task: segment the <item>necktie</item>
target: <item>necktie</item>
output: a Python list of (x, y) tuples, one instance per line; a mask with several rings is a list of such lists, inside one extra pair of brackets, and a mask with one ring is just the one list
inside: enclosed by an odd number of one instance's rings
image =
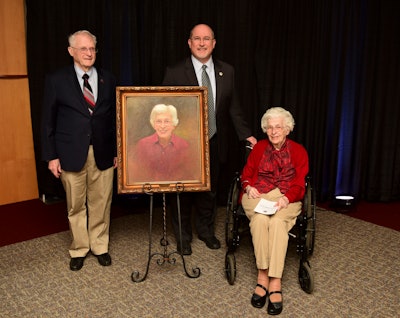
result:
[(83, 91), (84, 97), (89, 106), (88, 109), (91, 115), (93, 112), (93, 110), (95, 106), (95, 102), (93, 92), (91, 87), (88, 81), (89, 77), (89, 75), (85, 73), (82, 77), (84, 82), (83, 87)]
[(216, 132), (216, 120), (214, 104), (213, 93), (210, 80), (208, 75), (206, 71), (207, 65), (203, 65), (202, 68), (202, 85), (207, 87), (208, 89), (208, 125), (209, 139), (211, 139)]

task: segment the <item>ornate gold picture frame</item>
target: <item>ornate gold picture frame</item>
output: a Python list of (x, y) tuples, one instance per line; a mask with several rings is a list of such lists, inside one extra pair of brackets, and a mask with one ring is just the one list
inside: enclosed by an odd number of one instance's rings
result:
[(117, 141), (118, 163), (118, 193), (174, 192), (181, 191), (189, 192), (210, 190), (209, 146), (208, 141), (208, 131), (207, 92), (206, 88), (194, 86), (152, 87), (122, 87), (117, 87), (116, 95), (117, 109)]

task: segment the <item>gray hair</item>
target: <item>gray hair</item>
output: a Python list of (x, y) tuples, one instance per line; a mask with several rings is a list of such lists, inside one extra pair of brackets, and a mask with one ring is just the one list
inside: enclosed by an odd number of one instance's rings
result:
[(150, 115), (150, 122), (153, 127), (154, 127), (155, 122), (154, 122), (157, 115), (162, 114), (169, 113), (172, 117), (172, 122), (174, 126), (178, 126), (179, 120), (177, 114), (177, 110), (174, 105), (158, 104), (153, 107), (153, 108)]
[(77, 35), (81, 35), (83, 34), (87, 35), (93, 39), (95, 45), (95, 47), (97, 43), (97, 39), (95, 35), (94, 35), (90, 32), (86, 30), (79, 30), (74, 33), (70, 35), (69, 34), (68, 40), (70, 48), (71, 47), (73, 47), (75, 42), (75, 38)]
[(289, 129), (289, 131), (293, 131), (295, 124), (294, 118), (290, 112), (281, 107), (272, 107), (266, 111), (261, 120), (261, 127), (263, 132), (265, 133), (267, 132), (267, 128), (268, 120), (272, 118), (283, 118), (284, 122), (285, 128)]

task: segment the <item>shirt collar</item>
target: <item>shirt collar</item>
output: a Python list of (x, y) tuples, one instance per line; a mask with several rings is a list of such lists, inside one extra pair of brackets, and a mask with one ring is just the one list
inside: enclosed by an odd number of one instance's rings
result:
[(288, 141), (288, 138), (286, 138), (284, 142), (280, 148), (281, 149), (276, 149), (270, 142), (270, 144), (273, 151), (274, 152), (280, 152), (286, 150)]
[[(152, 143), (157, 144), (159, 143), (159, 141), (157, 133), (154, 133), (154, 134), (150, 136), (150, 139)], [(177, 138), (175, 134), (172, 134), (169, 144), (169, 145), (173, 145), (177, 142), (176, 141)]]
[(93, 72), (93, 67), (92, 67), (86, 72), (83, 71), (80, 67), (75, 64), (74, 63), (74, 68), (78, 77), (78, 78), (82, 78), (82, 76), (86, 73), (89, 77), (90, 78), (92, 76)]
[(210, 74), (214, 69), (214, 65), (212, 57), (204, 64), (202, 63), (192, 55), (191, 54), (191, 59), (194, 67), (196, 71), (201, 71), (203, 65), (207, 65), (208, 71)]

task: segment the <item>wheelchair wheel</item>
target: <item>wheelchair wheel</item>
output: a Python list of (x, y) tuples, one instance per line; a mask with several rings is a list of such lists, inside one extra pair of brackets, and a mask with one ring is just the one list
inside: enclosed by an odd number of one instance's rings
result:
[(314, 286), (314, 280), (313, 275), (311, 271), (310, 265), (306, 262), (301, 262), (298, 275), (299, 281), (301, 287), (306, 293), (310, 294), (313, 292)]
[(228, 195), (228, 200), (227, 205), (226, 216), (225, 233), (226, 245), (231, 248), (233, 244), (234, 228), (234, 212), (237, 211), (240, 192), (240, 180), (237, 174), (232, 181)]
[(230, 285), (233, 285), (235, 281), (236, 277), (236, 262), (235, 255), (232, 253), (227, 253), (225, 259), (225, 271), (226, 277)]
[(311, 185), (310, 178), (311, 177), (307, 177), (307, 183), (306, 192), (304, 200), (304, 204), (306, 219), (306, 240), (305, 244), (307, 249), (308, 255), (312, 255), (314, 250), (315, 240), (315, 230), (316, 224), (315, 226), (316, 218), (316, 197)]

